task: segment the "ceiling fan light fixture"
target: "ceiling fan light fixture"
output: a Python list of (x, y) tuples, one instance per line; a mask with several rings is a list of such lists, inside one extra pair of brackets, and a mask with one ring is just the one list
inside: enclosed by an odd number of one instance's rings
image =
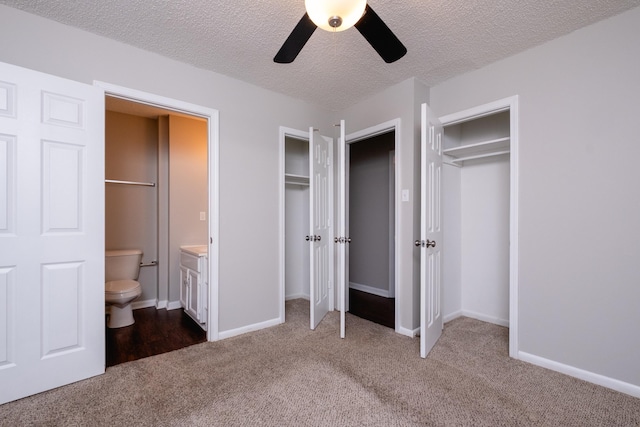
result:
[(353, 26), (359, 21), (363, 14), (367, 4), (366, 0), (305, 0), (305, 5), (308, 16), (316, 26), (326, 31), (335, 32), (343, 31)]

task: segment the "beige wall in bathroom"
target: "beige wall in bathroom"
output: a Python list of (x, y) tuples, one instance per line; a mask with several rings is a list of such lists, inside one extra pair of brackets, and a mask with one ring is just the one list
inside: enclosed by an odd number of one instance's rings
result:
[(168, 124), (169, 142), (169, 216), (168, 220), (169, 230), (169, 304), (179, 301), (179, 248), (183, 245), (200, 245), (208, 243), (208, 221), (200, 219), (201, 212), (208, 219), (208, 130), (206, 120), (170, 115)]
[[(157, 187), (116, 184), (105, 184), (105, 249), (141, 249), (143, 253), (143, 262), (149, 262), (157, 259)], [(157, 165), (158, 129), (157, 120), (108, 111), (105, 118), (105, 175), (107, 179), (143, 182), (156, 182), (158, 173)], [(139, 280), (144, 291), (138, 301), (156, 300), (157, 272), (155, 267), (145, 267), (141, 269)]]

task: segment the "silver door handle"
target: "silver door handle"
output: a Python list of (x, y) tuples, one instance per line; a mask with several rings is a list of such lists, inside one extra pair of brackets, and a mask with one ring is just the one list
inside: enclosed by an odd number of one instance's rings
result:
[(436, 247), (436, 241), (431, 241), (427, 239), (426, 241), (422, 240), (417, 240), (414, 242), (415, 246), (419, 247), (421, 247), (419, 246), (428, 248), (431, 247)]

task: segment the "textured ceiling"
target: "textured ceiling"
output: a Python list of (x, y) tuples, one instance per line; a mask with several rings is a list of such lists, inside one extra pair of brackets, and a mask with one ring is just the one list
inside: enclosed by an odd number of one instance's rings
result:
[(0, 3), (76, 27), (187, 63), (223, 74), (335, 110), (349, 106), (395, 83), (415, 76), (430, 87), (458, 74), (475, 69), (639, 5), (640, 0), (408, 0), (401, 1), (369, 0), (369, 4), (408, 48), (407, 55), (395, 63), (386, 65), (355, 28), (334, 34), (317, 29), (293, 64), (275, 64), (273, 57), (305, 11), (303, 0), (108, 0), (0, 0)]

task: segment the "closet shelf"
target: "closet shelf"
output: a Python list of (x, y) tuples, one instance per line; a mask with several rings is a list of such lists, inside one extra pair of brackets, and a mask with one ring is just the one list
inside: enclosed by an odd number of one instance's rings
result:
[(310, 177), (306, 176), (291, 174), (285, 174), (285, 183), (288, 184), (293, 184), (297, 185), (308, 186), (310, 183), (309, 178)]
[(468, 144), (450, 148), (444, 149), (443, 153), (451, 157), (452, 157), (452, 162), (462, 162), (466, 160), (470, 160), (509, 153), (510, 147), (510, 137), (506, 137), (483, 142)]

